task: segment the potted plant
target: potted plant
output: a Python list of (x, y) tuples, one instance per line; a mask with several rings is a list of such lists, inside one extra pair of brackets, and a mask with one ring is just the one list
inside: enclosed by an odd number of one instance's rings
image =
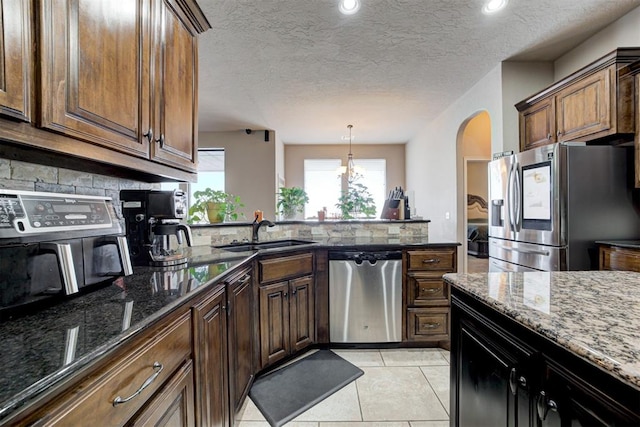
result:
[(304, 189), (299, 187), (290, 187), (292, 188), (281, 187), (278, 195), (277, 208), (283, 219), (292, 219), (296, 217), (297, 213), (303, 213), (305, 205), (309, 200), (308, 196)]
[(205, 217), (212, 223), (218, 223), (227, 220), (236, 220), (240, 217), (244, 217), (244, 214), (237, 212), (238, 209), (244, 206), (239, 197), (219, 190), (215, 190), (208, 188), (193, 193), (194, 199), (189, 210), (189, 223), (195, 223), (202, 222)]
[(351, 183), (347, 191), (343, 192), (338, 202), (335, 206), (341, 211), (341, 215), (343, 219), (351, 219), (356, 218), (362, 214), (366, 217), (369, 218), (375, 215), (376, 209), (375, 203), (366, 186), (360, 183)]

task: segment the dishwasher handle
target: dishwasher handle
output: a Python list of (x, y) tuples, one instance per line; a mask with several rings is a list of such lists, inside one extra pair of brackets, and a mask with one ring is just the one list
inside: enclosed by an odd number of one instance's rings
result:
[(374, 264), (378, 261), (389, 260), (398, 260), (402, 259), (402, 251), (329, 251), (329, 261), (353, 261), (358, 265), (365, 261), (369, 261), (369, 263)]

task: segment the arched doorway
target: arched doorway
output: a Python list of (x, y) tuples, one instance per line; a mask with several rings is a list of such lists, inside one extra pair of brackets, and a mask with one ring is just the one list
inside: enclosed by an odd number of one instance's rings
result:
[(462, 244), (459, 263), (463, 272), (477, 272), (488, 271), (487, 223), (488, 219), (488, 186), (487, 165), (491, 157), (491, 120), (487, 111), (480, 111), (470, 117), (462, 123), (458, 131), (457, 144), (457, 216), (459, 220), (457, 226), (458, 239)]

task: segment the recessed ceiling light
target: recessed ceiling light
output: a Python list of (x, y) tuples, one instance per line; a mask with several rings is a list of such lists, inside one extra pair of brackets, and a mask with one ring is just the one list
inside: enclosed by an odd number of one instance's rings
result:
[(344, 14), (347, 15), (355, 14), (359, 9), (360, 7), (360, 0), (340, 0), (339, 3), (339, 11)]
[(508, 1), (509, 0), (488, 0), (484, 5), (481, 11), (485, 14), (492, 14), (502, 9), (507, 5)]

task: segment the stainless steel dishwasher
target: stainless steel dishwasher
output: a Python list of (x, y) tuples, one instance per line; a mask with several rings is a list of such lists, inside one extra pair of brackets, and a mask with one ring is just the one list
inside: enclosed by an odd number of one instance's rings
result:
[(402, 264), (400, 251), (329, 251), (329, 291), (330, 341), (337, 343), (369, 343), (400, 342), (402, 337)]

